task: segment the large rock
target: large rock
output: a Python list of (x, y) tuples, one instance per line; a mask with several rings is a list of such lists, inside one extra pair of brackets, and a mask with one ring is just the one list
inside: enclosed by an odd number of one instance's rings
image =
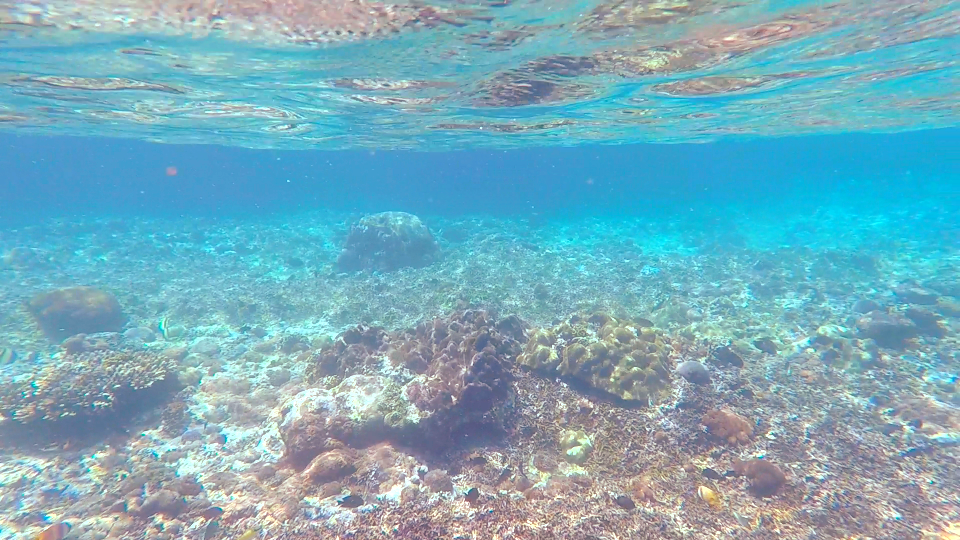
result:
[(27, 307), (36, 320), (43, 332), (50, 338), (58, 341), (77, 334), (88, 334), (102, 332), (120, 332), (125, 320), (120, 304), (112, 294), (92, 287), (72, 287), (39, 294), (31, 299)]
[(435, 261), (439, 254), (439, 246), (429, 230), (416, 215), (400, 212), (385, 212), (364, 217), (351, 229), (342, 251), (337, 260), (337, 268), (341, 271), (373, 270), (380, 271), (391, 271), (405, 267), (423, 267)]
[(898, 313), (887, 313), (880, 311), (873, 311), (862, 316), (857, 322), (858, 337), (865, 339), (872, 339), (882, 347), (898, 349), (903, 347), (906, 340), (916, 337), (919, 333), (917, 326), (913, 321)]
[(284, 456), (294, 467), (303, 468), (317, 455), (347, 446), (362, 447), (384, 440), (402, 438), (404, 433), (418, 424), (420, 417), (416, 410), (404, 396), (399, 385), (384, 377), (364, 375), (351, 375), (333, 389), (310, 388), (297, 394), (282, 405), (279, 431), (285, 445)]

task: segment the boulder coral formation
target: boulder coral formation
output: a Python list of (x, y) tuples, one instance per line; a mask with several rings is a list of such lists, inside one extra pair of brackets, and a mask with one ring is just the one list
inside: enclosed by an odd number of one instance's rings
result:
[(367, 270), (384, 272), (393, 271), (405, 267), (417, 268), (429, 265), (439, 257), (439, 246), (428, 228), (417, 216), (402, 212), (384, 212), (363, 217), (358, 223), (352, 226), (336, 264), (337, 270), (345, 272)]
[(616, 319), (606, 314), (599, 313), (588, 316), (575, 315), (554, 327), (537, 330), (531, 336), (517, 362), (522, 366), (550, 376), (559, 376), (579, 382), (623, 400), (645, 404), (659, 401), (667, 395), (671, 386), (672, 361), (669, 356), (669, 349), (659, 331), (646, 325)]
[(27, 304), (27, 308), (45, 334), (51, 339), (58, 341), (80, 333), (119, 332), (126, 320), (121, 307), (114, 294), (92, 287), (81, 286), (55, 290), (34, 296)]
[(333, 344), (313, 354), (308, 378), (314, 382), (330, 377), (343, 378), (333, 389), (314, 387), (299, 392), (282, 406), (278, 426), (285, 445), (285, 458), (295, 467), (302, 468), (317, 456), (346, 447), (361, 448), (378, 442), (389, 441), (434, 451), (445, 450), (469, 437), (503, 434), (506, 430), (514, 395), (512, 366), (525, 338), (524, 324), (514, 317), (499, 319), (486, 311), (464, 311), (445, 318), (422, 323), (412, 330), (389, 332), (377, 327), (359, 326), (341, 333)]

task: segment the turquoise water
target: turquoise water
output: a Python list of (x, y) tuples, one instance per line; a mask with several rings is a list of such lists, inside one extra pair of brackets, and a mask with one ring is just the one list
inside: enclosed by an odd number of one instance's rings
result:
[(0, 540), (318, 540), (596, 540), (619, 539), (956, 540), (960, 534), (960, 149), (957, 6), (947, 1), (737, 2), (701, 0), (524, 1), (379, 3), (368, 0), (0, 1)]
[(741, 2), (700, 0), (555, 2), (513, 1), (470, 4), (454, 2), (384, 4), (377, 2), (164, 2), (162, 10), (140, 0), (81, 1), (6, 2), (0, 6), (0, 101), (4, 129), (21, 133), (119, 136), (174, 143), (210, 143), (257, 148), (389, 149), (520, 148), (524, 146), (699, 141), (735, 136), (774, 136), (823, 133), (900, 131), (954, 126), (957, 113), (957, 7), (951, 1)]

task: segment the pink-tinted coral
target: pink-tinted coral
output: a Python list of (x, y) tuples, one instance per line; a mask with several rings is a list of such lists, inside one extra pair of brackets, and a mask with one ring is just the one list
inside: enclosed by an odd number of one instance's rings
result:
[(329, 376), (347, 377), (333, 390), (311, 389), (305, 391), (288, 407), (292, 411), (281, 427), (289, 460), (302, 464), (337, 444), (355, 446), (388, 440), (435, 450), (446, 449), (467, 437), (503, 434), (513, 399), (513, 362), (525, 339), (525, 324), (515, 317), (498, 319), (486, 311), (472, 310), (456, 313), (447, 318), (424, 322), (414, 329), (389, 333), (380, 328), (361, 326), (343, 332), (332, 345), (314, 354), (314, 366), (307, 375), (313, 380)]
[(702, 417), (701, 422), (707, 429), (710, 435), (719, 440), (727, 444), (733, 445), (745, 443), (749, 441), (753, 434), (753, 427), (749, 421), (737, 414), (729, 411), (719, 410), (713, 410), (708, 412)]

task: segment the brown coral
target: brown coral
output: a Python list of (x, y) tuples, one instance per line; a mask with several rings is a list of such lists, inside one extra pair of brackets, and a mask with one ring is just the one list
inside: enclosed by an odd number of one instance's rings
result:
[(356, 457), (355, 453), (349, 449), (343, 448), (339, 448), (321, 454), (314, 458), (302, 473), (304, 478), (315, 484), (322, 484), (340, 479), (348, 475), (353, 473), (356, 469), (355, 465)]
[(752, 436), (753, 432), (753, 427), (750, 422), (741, 416), (729, 411), (719, 410), (711, 410), (702, 417), (701, 422), (707, 429), (711, 436), (730, 445), (742, 444), (748, 442)]
[(653, 328), (626, 320), (618, 320), (605, 314), (599, 313), (588, 317), (574, 316), (553, 328), (537, 330), (530, 338), (524, 351), (518, 358), (518, 364), (542, 373), (575, 380), (620, 399), (643, 403), (654, 402), (666, 395), (670, 387), (670, 374), (672, 362), (669, 357), (669, 351), (660, 332)]
[(749, 489), (755, 495), (759, 497), (768, 497), (774, 495), (786, 482), (786, 476), (777, 466), (768, 461), (760, 459), (753, 459), (745, 461), (738, 461), (733, 464), (733, 471), (739, 476), (747, 477), (750, 481)]
[[(364, 439), (367, 443), (388, 440), (435, 449), (444, 449), (466, 438), (503, 433), (507, 407), (514, 395), (512, 361), (522, 348), (526, 325), (516, 317), (498, 318), (483, 310), (468, 310), (423, 323), (414, 329), (389, 333), (382, 329), (362, 325), (343, 332), (333, 344), (312, 355), (314, 362), (308, 373), (308, 379), (315, 381), (328, 376), (346, 377), (345, 381), (375, 382), (368, 390), (379, 395), (382, 418), (373, 433), (365, 433)], [(315, 418), (299, 419), (284, 428), (284, 436), (289, 448), (310, 457), (332, 437), (351, 445), (357, 444), (355, 434), (349, 437), (330, 427), (337, 427), (338, 418), (327, 419), (328, 411)], [(393, 379), (402, 378), (400, 386), (387, 381), (385, 369)], [(409, 420), (410, 415), (419, 417), (412, 425)], [(356, 422), (344, 421), (348, 427)]]
[(72, 287), (39, 294), (30, 300), (27, 307), (36, 320), (43, 332), (50, 338), (59, 341), (76, 334), (120, 331), (125, 321), (120, 304), (112, 294), (92, 287)]

